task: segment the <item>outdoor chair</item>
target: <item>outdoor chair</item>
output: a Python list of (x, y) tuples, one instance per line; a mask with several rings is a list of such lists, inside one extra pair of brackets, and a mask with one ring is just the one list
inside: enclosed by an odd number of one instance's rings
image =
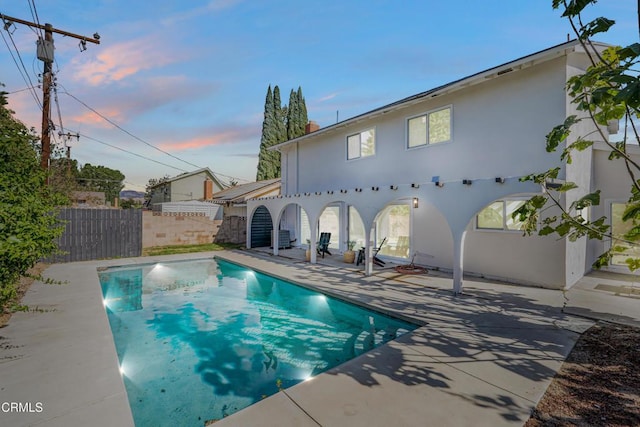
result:
[[(373, 260), (374, 264), (375, 264), (382, 267), (385, 265), (385, 262), (378, 258), (377, 255), (380, 250), (381, 250), (387, 239), (386, 237), (385, 237), (377, 248), (374, 248), (374, 253)], [(358, 252), (356, 264), (357, 266), (361, 264), (359, 263), (364, 263), (365, 259), (365, 247), (362, 247)]]
[(409, 254), (409, 237), (407, 236), (399, 236), (393, 252), (394, 256), (406, 258)]
[(317, 243), (317, 253), (318, 255), (322, 255), (322, 258), (324, 258), (324, 254), (332, 255), (328, 249), (330, 241), (331, 233), (329, 232), (321, 232), (320, 235), (319, 239)]
[(386, 237), (385, 237), (377, 248), (374, 248), (373, 259), (373, 263), (381, 267), (384, 267), (385, 263), (385, 262), (378, 258), (377, 255), (380, 251), (384, 245), (387, 239)]

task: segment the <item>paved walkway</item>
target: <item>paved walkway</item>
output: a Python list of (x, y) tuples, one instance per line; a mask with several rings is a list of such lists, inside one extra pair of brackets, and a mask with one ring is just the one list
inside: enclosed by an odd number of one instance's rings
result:
[(431, 425), (448, 426), (522, 426), (581, 333), (594, 322), (580, 316), (608, 318), (640, 325), (640, 304), (629, 276), (591, 275), (567, 293), (466, 279), (464, 294), (456, 297), (451, 294), (451, 277), (431, 271), (427, 276), (402, 276), (389, 269), (376, 271), (375, 275), (367, 278), (356, 268), (345, 268), (334, 258), (313, 266), (296, 259), (233, 251), (52, 265), (44, 276), (68, 282), (65, 286), (34, 284), (23, 301), (36, 311), (14, 314), (9, 325), (0, 330), (0, 401), (31, 404), (32, 413), (0, 411), (0, 425), (93, 426), (128, 426), (133, 424), (101, 295), (96, 267), (217, 256), (365, 305), (425, 324), (414, 332), (303, 383), (290, 388), (216, 423), (221, 426), (408, 426)]

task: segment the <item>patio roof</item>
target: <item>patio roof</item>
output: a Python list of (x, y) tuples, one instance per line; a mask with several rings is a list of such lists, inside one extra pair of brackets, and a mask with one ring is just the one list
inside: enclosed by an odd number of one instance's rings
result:
[(210, 201), (217, 204), (230, 203), (244, 203), (247, 199), (261, 197), (265, 194), (277, 189), (281, 184), (281, 178), (274, 178), (276, 179), (265, 180), (239, 185), (233, 186), (213, 194), (213, 199)]

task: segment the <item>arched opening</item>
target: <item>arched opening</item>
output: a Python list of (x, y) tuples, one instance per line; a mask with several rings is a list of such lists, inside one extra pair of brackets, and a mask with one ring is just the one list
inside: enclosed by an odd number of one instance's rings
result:
[(408, 259), (410, 255), (412, 235), (412, 205), (407, 201), (400, 200), (391, 203), (384, 207), (377, 215), (374, 224), (374, 247), (379, 248), (378, 255), (404, 259)]
[(356, 250), (360, 248), (365, 246), (366, 237), (366, 233), (365, 226), (362, 219), (360, 214), (354, 206), (350, 205), (347, 207), (348, 211), (348, 241), (355, 242), (354, 247)]
[(329, 247), (335, 249), (340, 249), (340, 244), (342, 236), (341, 229), (341, 203), (335, 203), (325, 207), (320, 216), (318, 222), (318, 233), (331, 233), (331, 237), (329, 243)]
[(265, 206), (261, 205), (255, 210), (251, 220), (251, 248), (263, 247), (267, 247), (271, 246), (271, 237), (273, 228), (273, 224), (270, 212)]

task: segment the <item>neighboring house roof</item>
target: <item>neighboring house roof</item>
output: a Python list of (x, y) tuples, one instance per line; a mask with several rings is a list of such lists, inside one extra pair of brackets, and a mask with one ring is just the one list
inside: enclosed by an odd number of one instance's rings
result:
[(226, 203), (243, 203), (252, 198), (260, 197), (264, 195), (280, 188), (281, 184), (281, 178), (275, 178), (275, 179), (259, 181), (240, 185), (233, 186), (219, 192), (213, 194), (213, 203), (221, 204)]
[[(523, 69), (536, 64), (542, 63), (563, 55), (568, 51), (582, 48), (580, 40), (572, 40), (494, 67), (488, 69), (423, 92), (402, 99), (362, 114), (315, 131), (270, 147), (269, 150), (278, 150), (288, 145), (310, 139), (331, 131), (377, 116), (408, 107), (425, 99), (435, 97), (477, 84), (513, 71)], [(592, 42), (596, 48), (604, 48), (610, 45), (598, 42)]]
[(71, 196), (72, 202), (77, 203), (83, 203), (97, 205), (105, 205), (105, 192), (83, 191), (72, 191)]
[(205, 171), (213, 181), (221, 188), (226, 188), (227, 186), (219, 181), (219, 180), (211, 170), (207, 167), (190, 172), (187, 172), (165, 180), (155, 185), (150, 188), (154, 188), (164, 184), (169, 183), (176, 181), (195, 175), (199, 174)]

